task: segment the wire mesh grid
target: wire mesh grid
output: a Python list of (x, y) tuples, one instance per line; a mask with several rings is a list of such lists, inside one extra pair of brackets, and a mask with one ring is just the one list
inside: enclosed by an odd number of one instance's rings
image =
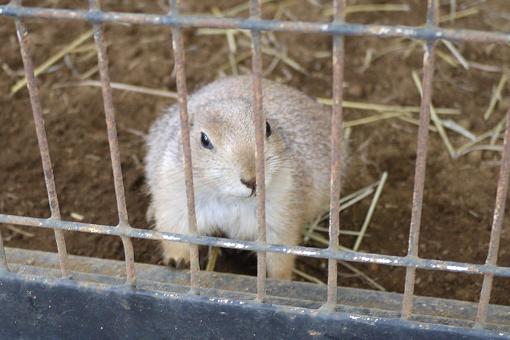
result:
[[(496, 197), (488, 255), (485, 265), (420, 258), (418, 252), (424, 186), (434, 67), (434, 45), (439, 40), (503, 43), (510, 43), (510, 33), (446, 29), (438, 27), (438, 0), (428, 0), (426, 26), (419, 27), (350, 24), (345, 22), (345, 9), (347, 0), (334, 0), (334, 20), (329, 23), (265, 20), (261, 18), (261, 0), (251, 0), (249, 19), (207, 17), (180, 15), (177, 0), (170, 0), (170, 12), (166, 15), (107, 12), (101, 11), (98, 0), (89, 0), (89, 10), (71, 10), (23, 7), (20, 0), (15, 0), (0, 7), (0, 16), (14, 17), (28, 87), (51, 212), (51, 217), (46, 219), (0, 214), (0, 222), (54, 229), (62, 276), (66, 278), (70, 276), (63, 230), (120, 236), (124, 247), (127, 285), (136, 286), (134, 254), (131, 238), (174, 241), (191, 244), (190, 286), (192, 295), (200, 286), (199, 279), (198, 245), (203, 245), (257, 251), (257, 300), (263, 303), (266, 292), (266, 252), (273, 252), (328, 259), (327, 301), (323, 305), (324, 310), (333, 311), (337, 302), (337, 260), (365, 263), (373, 263), (406, 268), (405, 286), (401, 310), (401, 319), (412, 318), (416, 269), (436, 270), (483, 275), (483, 282), (474, 327), (482, 327), (486, 321), (494, 276), (510, 277), (510, 267), (497, 266), (497, 260), (510, 174), (510, 109), (506, 115), (507, 126)], [(400, 257), (353, 251), (339, 250), (339, 237), (340, 224), (339, 213), (342, 127), (343, 111), (344, 36), (402, 37), (423, 40), (426, 46), (423, 58), (423, 95), (421, 101), (410, 230), (407, 256)], [(262, 64), (260, 38), (262, 31), (274, 31), (327, 34), (333, 36), (333, 102), (331, 118), (331, 168), (329, 224), (329, 247), (325, 249), (270, 244), (266, 242), (264, 166), (264, 121), (262, 90)], [(181, 28), (225, 28), (250, 30), (252, 42), (252, 70), (256, 136), (256, 169), (257, 193), (258, 237), (256, 241), (244, 241), (198, 235), (193, 186), (192, 165), (187, 106), (187, 93), (184, 49)], [(185, 235), (134, 228), (129, 224), (126, 206), (113, 102), (109, 74), (105, 40), (102, 27), (103, 23), (126, 23), (171, 26), (181, 124), (188, 217), (191, 234)], [(91, 224), (67, 221), (61, 219), (36, 77), (30, 51), (29, 36), (23, 18), (36, 18), (86, 21), (93, 25), (112, 166), (119, 222), (116, 226)], [(0, 269), (9, 270), (2, 239), (0, 234)]]

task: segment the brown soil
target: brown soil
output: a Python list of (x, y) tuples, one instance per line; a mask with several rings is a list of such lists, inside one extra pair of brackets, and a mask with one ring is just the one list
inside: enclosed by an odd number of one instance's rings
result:
[[(61, 62), (38, 78), (62, 215), (65, 220), (73, 220), (72, 213), (82, 215), (86, 223), (115, 224), (117, 216), (101, 94), (99, 88), (56, 86), (78, 80), (76, 73), (84, 73), (96, 64), (95, 55), (85, 52), (70, 55), (67, 65)], [(484, 263), (487, 252), (494, 204), (500, 152), (480, 152), (454, 161), (450, 158), (438, 134), (431, 133), (420, 243), (420, 257), (478, 263)], [(397, 119), (353, 128), (351, 162), (343, 191), (349, 193), (377, 180), (383, 171), (388, 171), (389, 177), (361, 250), (369, 252), (402, 256), (406, 254), (410, 219), (417, 127)], [(49, 217), (48, 206), (30, 105), (26, 88), (9, 97), (10, 87), (23, 75), (23, 69), (12, 20), (0, 17), (0, 64), (2, 68), (0, 80), (0, 213)], [(405, 59), (403, 50), (391, 52), (373, 61), (367, 69), (361, 70), (367, 50), (382, 51), (397, 39), (348, 38), (346, 42), (346, 99), (351, 100), (398, 105), (419, 105), (419, 96), (411, 79), (411, 70), (421, 70), (422, 52), (418, 47)], [(107, 25), (106, 32), (112, 81), (155, 88), (176, 90), (169, 28), (120, 25)], [(174, 103), (170, 99), (114, 90), (124, 180), (130, 221), (133, 226), (148, 228), (144, 215), (149, 201), (144, 189), (143, 167), (144, 143), (138, 132), (145, 133), (162, 108)], [(461, 109), (463, 115), (451, 117), (477, 135), (495, 126), (510, 103), (505, 99), (487, 122), (482, 117), (501, 74), (452, 66), (438, 58), (434, 90), (434, 105)], [(319, 58), (313, 53), (330, 50), (331, 38), (324, 36), (277, 33), (276, 38), (305, 70), (306, 75), (280, 62), (268, 76), (298, 88), (312, 96), (327, 97), (331, 95), (331, 57)], [(185, 34), (188, 84), (191, 91), (215, 78), (224, 64), (229, 75), (227, 44), (224, 36), (196, 35), (192, 29)], [(416, 294), (474, 301), (479, 297), (482, 277), (451, 273), (418, 271)], [(90, 27), (83, 23), (29, 20), (28, 27), (33, 45), (33, 59), (37, 66)], [(490, 0), (480, 5), (480, 13), (446, 26), (509, 32), (510, 2), (503, 0)], [(115, 259), (123, 259), (122, 245), (118, 238), (87, 234), (66, 233), (69, 253)], [(424, 1), (399, 0), (412, 6), (410, 13), (355, 14), (349, 16), (350, 22), (416, 25), (423, 25), (425, 14)], [(504, 67), (510, 59), (510, 47), (471, 43), (456, 45), (467, 60)], [(24, 227), (33, 237), (24, 236), (4, 226), (3, 235), (8, 246), (52, 251), (56, 249), (52, 231)], [(355, 265), (390, 291), (402, 292), (404, 269), (373, 265)], [(305, 20), (328, 20), (314, 3), (329, 5), (330, 1), (312, 1), (286, 0), (286, 15)], [(244, 256), (225, 250), (219, 264), (220, 270), (254, 274), (254, 256)], [(154, 1), (102, 1), (108, 10), (162, 13), (168, 9)], [(369, 202), (365, 200), (342, 213), (342, 228), (358, 229), (363, 221)], [(134, 240), (136, 261), (156, 264), (159, 259), (155, 242)], [(182, 8), (185, 13), (210, 13), (214, 4), (223, 10), (245, 1), (194, 1)], [(497, 279), (492, 296), (492, 303), (510, 304), (510, 280)], [(322, 279), (326, 277), (324, 260), (299, 259), (298, 267)], [(499, 260), (501, 266), (510, 266), (510, 228), (503, 231)], [(78, 8), (84, 1), (37, 1), (38, 6)], [(359, 277), (344, 275), (340, 281), (343, 286), (370, 287)], [(346, 121), (373, 114), (356, 110), (346, 110)], [(456, 134), (450, 134), (452, 142), (457, 147), (468, 141)], [(265, 17), (272, 18), (276, 9), (273, 5), (266, 5)], [(249, 72), (250, 58), (240, 63), (240, 72)], [(351, 247), (354, 239), (344, 236), (340, 243)], [(248, 51), (250, 46), (239, 45), (238, 56)], [(264, 64), (269, 66), (273, 57), (265, 57)], [(459, 0), (460, 5), (478, 3)], [(373, 0), (355, 3), (385, 3)], [(443, 44), (438, 50), (449, 53)], [(341, 266), (341, 274), (351, 273)]]

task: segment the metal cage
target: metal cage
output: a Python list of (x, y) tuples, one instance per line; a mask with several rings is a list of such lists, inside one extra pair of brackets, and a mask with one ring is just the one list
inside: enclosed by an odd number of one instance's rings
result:
[[(434, 67), (434, 45), (439, 40), (481, 42), (509, 44), (509, 33), (445, 29), (437, 25), (438, 0), (428, 0), (427, 25), (420, 27), (351, 24), (344, 21), (346, 0), (334, 0), (334, 20), (330, 23), (265, 20), (261, 18), (261, 0), (251, 0), (249, 19), (180, 15), (176, 0), (171, 0), (169, 13), (165, 15), (109, 12), (102, 11), (97, 0), (89, 0), (89, 10), (75, 10), (23, 7), (19, 0), (0, 6), (0, 15), (14, 18), (26, 76), (52, 217), (46, 219), (0, 214), (0, 223), (5, 223), (54, 229), (59, 259), (53, 254), (5, 249), (0, 237), (0, 334), (7, 336), (71, 336), (78, 330), (89, 336), (160, 336), (166, 332), (175, 336), (256, 336), (260, 337), (309, 336), (386, 337), (393, 334), (402, 337), (448, 337), (454, 335), (469, 337), (508, 337), (510, 329), (510, 307), (489, 305), (494, 276), (510, 278), (510, 267), (497, 266), (497, 260), (510, 174), (510, 110), (507, 114), (507, 126), (497, 191), (489, 249), (485, 265), (420, 258), (418, 249), (423, 198)], [(264, 125), (262, 88), (261, 31), (272, 31), (325, 34), (333, 36), (332, 135), (329, 243), (328, 249), (270, 244), (266, 243), (264, 159), (257, 156), (256, 171), (258, 214), (258, 240), (244, 241), (197, 235), (188, 121), (185, 59), (181, 29), (192, 27), (243, 29), (251, 31), (253, 88), (256, 134), (256, 155), (264, 152)], [(343, 85), (345, 36), (405, 37), (424, 41), (426, 47), (423, 58), (423, 93), (421, 102), (411, 220), (407, 257), (339, 250), (339, 212)], [(189, 225), (193, 235), (182, 235), (135, 228), (129, 224), (125, 200), (114, 109), (112, 99), (103, 23), (122, 23), (171, 26), (180, 112)], [(65, 221), (61, 217), (35, 73), (30, 51), (30, 41), (24, 18), (85, 21), (93, 25), (103, 96), (118, 212), (118, 225), (100, 225)], [(449, 300), (415, 297), (414, 292), (416, 269), (436, 270), (481, 275), (484, 279), (478, 304)], [(382, 293), (337, 287), (337, 260), (406, 267), (404, 294)], [(266, 252), (274, 252), (328, 259), (328, 275), (327, 290), (305, 283), (278, 283), (266, 279)], [(189, 274), (164, 271), (149, 265), (135, 264), (131, 237), (191, 243), (191, 262)], [(198, 245), (257, 251), (257, 281), (232, 275), (201, 273), (198, 264)], [(119, 236), (122, 240), (125, 256), (125, 271), (120, 262), (67, 256), (63, 230)], [(33, 265), (23, 264), (28, 252), (38, 260)], [(47, 264), (59, 262), (60, 274)], [(77, 269), (80, 263), (91, 269), (86, 273)], [(117, 276), (125, 272), (125, 283)], [(228, 320), (240, 320), (233, 327)]]

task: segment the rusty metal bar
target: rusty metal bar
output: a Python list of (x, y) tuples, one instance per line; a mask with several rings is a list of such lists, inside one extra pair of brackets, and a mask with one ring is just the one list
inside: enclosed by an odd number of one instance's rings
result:
[(91, 224), (69, 221), (0, 214), (0, 223), (39, 227), (53, 229), (117, 236), (125, 236), (133, 238), (178, 242), (258, 252), (273, 252), (298, 256), (340, 260), (353, 262), (378, 264), (401, 267), (414, 267), (420, 269), (454, 272), (469, 274), (485, 274), (490, 273), (500, 277), (510, 277), (510, 267), (463, 263), (459, 262), (436, 260), (407, 256), (403, 257), (350, 251), (333, 251), (329, 249), (323, 249), (310, 247), (263, 244), (253, 241), (244, 241), (213, 237), (160, 232), (153, 230), (130, 228), (123, 230), (114, 226)]
[[(51, 219), (59, 219), (61, 218), (53, 171), (49, 152), (49, 148), (46, 134), (39, 92), (30, 50), (30, 45), (28, 33), (24, 24), (20, 19), (16, 19), (15, 22), (25, 73), (27, 84), (33, 115), (41, 158), (51, 214)], [(63, 277), (69, 277), (69, 273), (67, 264), (68, 258), (64, 235), (61, 230), (54, 230), (55, 238), (59, 255), (61, 272)], [(19, 6), (20, 0), (17, 0), (12, 3)]]
[[(178, 27), (172, 27), (172, 46), (173, 46), (177, 88), (181, 127), (181, 134), (184, 158), (184, 168), (187, 203), (189, 232), (193, 235), (198, 234), (195, 206), (195, 201), (193, 181), (189, 125), (189, 120), (187, 102), (187, 90), (185, 68), (185, 58), (183, 42), (181, 31)], [(190, 275), (191, 289), (192, 293), (196, 293), (199, 286), (198, 272), (200, 271), (199, 262), (199, 254), (197, 245), (190, 245)], [(179, 15), (177, 0), (170, 0), (170, 14), (177, 16)]]
[[(255, 113), (254, 120), (256, 143), (256, 182), (257, 210), (258, 242), (264, 245), (267, 241), (266, 234), (266, 214), (265, 199), (266, 195), (265, 188), (265, 158), (264, 154), (265, 122), (265, 115), (263, 111), (262, 86), (262, 67), (261, 42), (261, 32), (256, 30), (251, 30), (252, 44), (252, 64), (253, 82), (254, 104)], [(257, 301), (262, 302), (266, 294), (265, 284), (267, 267), (267, 256), (266, 252), (257, 252)], [(261, 4), (260, 0), (251, 0), (250, 13), (250, 18), (260, 18), (261, 12)]]
[[(497, 187), (496, 200), (493, 218), (488, 254), (486, 261), (487, 265), (496, 266), (497, 262), (505, 211), (509, 183), (510, 169), (510, 109), (508, 109), (506, 119), (506, 129), (504, 143), (504, 149), (502, 157), (499, 178)], [(477, 326), (483, 325), (486, 321), (489, 303), (493, 285), (494, 273), (486, 273), (484, 277), (483, 283), (480, 295), (479, 304), (475, 322)]]
[[(408, 250), (408, 257), (414, 258), (418, 258), (420, 228), (421, 224), (421, 217), (423, 202), (423, 196), (425, 179), (428, 143), (430, 114), (430, 109), (432, 98), (432, 83), (434, 71), (434, 41), (430, 41), (426, 43), (426, 47), (423, 59), (423, 69), (422, 92), (417, 148), (417, 154), (415, 168), (415, 173), (411, 222), (410, 227)], [(414, 290), (416, 271), (416, 267), (407, 267), (406, 273), (401, 315), (402, 318), (407, 319), (411, 316), (412, 312)], [(435, 26), (437, 21), (437, 0), (428, 0), (427, 22), (427, 26)]]
[(2, 236), (1, 229), (0, 230), (0, 270), (9, 270), (7, 262), (7, 260), (4, 245)]
[[(114, 108), (111, 89), (107, 54), (103, 31), (101, 24), (93, 24), (94, 36), (97, 52), (102, 94), (104, 106), (111, 160), (114, 180), (114, 184), (118, 213), (119, 220), (118, 229), (125, 229), (129, 227), (128, 215), (126, 205), (120, 156)], [(125, 236), (121, 236), (125, 257), (127, 281), (132, 286), (136, 286), (136, 275), (134, 265), (134, 251), (130, 238)], [(98, 10), (99, 6), (98, 0), (89, 0), (89, 6), (92, 11)]]
[(404, 37), (413, 39), (430, 40), (437, 40), (441, 39), (459, 41), (466, 41), (486, 43), (508, 44), (510, 40), (510, 34), (506, 33), (469, 30), (462, 30), (426, 27), (350, 24), (292, 21), (285, 21), (254, 19), (243, 19), (197, 16), (183, 16), (148, 14), (112, 12), (55, 9), (31, 7), (16, 7), (9, 5), (2, 5), (0, 9), (0, 16), (30, 17), (84, 21), (99, 23), (105, 22), (170, 26), (186, 28), (219, 28), (274, 31), (281, 32), (291, 32), (333, 34), (348, 36)]
[[(333, 71), (333, 103), (331, 115), (331, 153), (330, 196), (329, 219), (329, 249), (333, 251), (337, 251), (339, 246), (340, 212), (339, 205), (341, 185), (342, 150), (343, 138), (343, 111), (342, 107), (343, 95), (344, 63), (344, 38), (338, 34), (333, 37), (333, 53), (332, 57)], [(337, 261), (329, 258), (328, 263), (327, 301), (324, 307), (329, 310), (334, 310), (337, 303), (337, 298), (338, 272)], [(334, 5), (335, 14), (334, 17), (335, 22), (343, 22), (345, 19), (346, 0), (335, 0)]]

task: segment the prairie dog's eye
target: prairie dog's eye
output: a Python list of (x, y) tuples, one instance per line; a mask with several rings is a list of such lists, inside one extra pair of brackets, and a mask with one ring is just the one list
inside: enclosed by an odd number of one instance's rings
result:
[(270, 124), (266, 121), (266, 137), (267, 139), (270, 135), (271, 137), (272, 132)]
[(201, 132), (201, 143), (204, 148), (208, 149), (212, 149), (213, 147), (213, 146), (208, 136), (203, 132)]

